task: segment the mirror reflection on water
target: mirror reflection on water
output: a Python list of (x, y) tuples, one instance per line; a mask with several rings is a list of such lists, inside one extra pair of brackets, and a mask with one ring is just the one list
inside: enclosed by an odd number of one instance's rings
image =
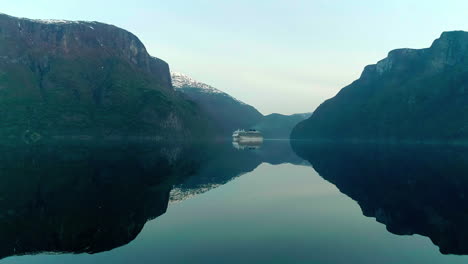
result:
[(468, 238), (465, 226), (468, 215), (468, 149), (460, 147), (312, 144), (297, 142), (264, 140), (261, 144), (234, 144), (230, 142), (157, 144), (145, 142), (104, 142), (98, 143), (68, 142), (0, 147), (0, 263), (202, 263), (426, 263), (466, 263), (468, 252)]

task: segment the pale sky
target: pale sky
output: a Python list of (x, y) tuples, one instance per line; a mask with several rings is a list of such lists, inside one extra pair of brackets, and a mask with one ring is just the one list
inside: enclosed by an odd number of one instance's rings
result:
[(365, 65), (372, 64), (385, 57), (390, 50), (398, 48), (426, 48), (444, 31), (455, 30), (468, 30), (468, 1), (464, 0), (341, 0), (209, 0), (133, 0), (129, 1), (91, 0), (0, 0), (0, 12), (15, 16), (32, 18), (98, 21), (119, 26), (136, 34), (145, 45), (150, 54), (168, 62), (172, 70), (181, 72), (224, 91), (241, 100), (256, 107), (264, 114), (275, 112), (285, 114), (311, 112), (324, 100), (333, 96), (343, 87), (358, 78)]

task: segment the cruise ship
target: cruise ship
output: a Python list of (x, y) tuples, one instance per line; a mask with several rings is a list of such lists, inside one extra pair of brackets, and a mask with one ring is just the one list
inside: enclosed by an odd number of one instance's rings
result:
[(255, 129), (250, 129), (246, 131), (244, 130), (238, 130), (234, 131), (233, 136), (232, 134), (233, 140), (233, 141), (242, 142), (261, 142), (263, 141), (263, 137), (260, 131), (254, 130)]

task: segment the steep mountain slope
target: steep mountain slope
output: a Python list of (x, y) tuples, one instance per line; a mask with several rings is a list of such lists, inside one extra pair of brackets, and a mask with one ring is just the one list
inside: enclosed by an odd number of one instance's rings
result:
[(293, 131), (291, 137), (297, 139), (342, 139), (365, 140), (464, 140), (468, 139), (468, 32), (455, 31), (443, 33), (440, 38), (435, 41), (430, 48), (417, 50), (413, 49), (399, 49), (390, 52), (387, 58), (365, 68), (360, 78), (340, 91), (335, 97), (324, 102), (313, 114), (310, 118), (297, 125)]
[(218, 125), (222, 130), (224, 135), (230, 136), (231, 132), (239, 128), (249, 128), (261, 120), (263, 116), (260, 112), (253, 107), (242, 102), (227, 94), (213, 87), (195, 80), (187, 76), (180, 73), (172, 72), (172, 81), (175, 89), (181, 92), (200, 106)]
[(274, 139), (289, 139), (292, 129), (300, 122), (310, 117), (311, 113), (298, 114), (288, 115), (284, 115), (275, 113), (273, 114), (267, 115), (262, 118), (260, 122), (252, 127), (260, 131), (261, 131), (265, 138)]
[(95, 22), (80, 22), (45, 20), (32, 20), (0, 14), (0, 120), (2, 124), (0, 135), (4, 137), (21, 137), (32, 134), (46, 136), (69, 135), (120, 136), (124, 135), (141, 136), (164, 137), (168, 135), (186, 137), (198, 132), (197, 128), (204, 127), (200, 124), (205, 122), (194, 104), (177, 95), (172, 88), (168, 63), (150, 56), (138, 38), (129, 32), (111, 25)]

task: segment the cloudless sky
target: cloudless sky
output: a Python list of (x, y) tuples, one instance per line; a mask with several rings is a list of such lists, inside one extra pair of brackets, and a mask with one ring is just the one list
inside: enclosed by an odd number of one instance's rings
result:
[(265, 114), (276, 112), (287, 114), (302, 112), (311, 112), (324, 100), (333, 96), (343, 87), (358, 78), (365, 65), (372, 64), (385, 57), (390, 50), (397, 48), (426, 48), (444, 31), (455, 30), (468, 30), (468, 0), (383, 0), (379, 1), (371, 0), (219, 0), (130, 0), (126, 1), (92, 0), (0, 0), (0, 12), (15, 16), (42, 19), (58, 19), (98, 21), (116, 25), (132, 32), (140, 38), (151, 55), (161, 58), (169, 63), (172, 70), (184, 73), (198, 80), (214, 86), (255, 107)]

